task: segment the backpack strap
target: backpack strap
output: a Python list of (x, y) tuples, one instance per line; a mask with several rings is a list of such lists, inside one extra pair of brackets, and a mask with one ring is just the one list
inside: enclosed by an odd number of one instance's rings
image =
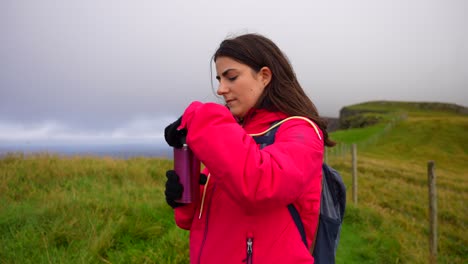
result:
[[(321, 184), (322, 188), (321, 195), (321, 201), (322, 199), (323, 185), (326, 180), (325, 177), (327, 176), (324, 174), (328, 173), (328, 172), (324, 170), (328, 170), (328, 165), (327, 165), (324, 163), (322, 163), (322, 177)], [(320, 205), (319, 214), (318, 218), (319, 218), (315, 231), (315, 235), (311, 245), (311, 250), (314, 251), (315, 244), (316, 242), (318, 229), (320, 224), (320, 213), (322, 209)]]
[[(302, 220), (295, 206), (292, 203), (287, 206), (290, 213), (296, 226), (297, 227), (300, 234), (303, 242), (307, 249), (308, 247), (305, 230)], [(315, 244), (315, 240), (314, 238), (313, 244)]]
[[(305, 117), (299, 116), (293, 116), (286, 118), (278, 122), (274, 122), (272, 126), (266, 130), (262, 132), (258, 133), (250, 134), (249, 135), (253, 137), (261, 136), (276, 128), (286, 121), (293, 119), (300, 119), (305, 121), (309, 123), (314, 129), (316, 133), (320, 140), (322, 140), (322, 138), (320, 134), (316, 124), (309, 119)], [(276, 130), (275, 132), (272, 133), (276, 133)]]
[(274, 143), (276, 133), (279, 127), (275, 125), (279, 122), (277, 121), (278, 122), (273, 122), (273, 125), (261, 136), (253, 136), (253, 137), (256, 142), (256, 143), (260, 145), (260, 149), (262, 149), (265, 147)]

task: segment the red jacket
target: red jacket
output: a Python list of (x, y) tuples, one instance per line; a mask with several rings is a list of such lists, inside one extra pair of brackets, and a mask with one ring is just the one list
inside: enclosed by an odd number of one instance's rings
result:
[(324, 145), (320, 129), (316, 131), (310, 124), (302, 120), (290, 120), (281, 125), (277, 131), (274, 144), (261, 149), (249, 134), (262, 132), (270, 127), (271, 123), (288, 117), (284, 113), (267, 111), (262, 109), (250, 110), (241, 127), (226, 107), (217, 104), (194, 102), (186, 110), (183, 116), (181, 127), (188, 128), (187, 144), (206, 168), (204, 173), (209, 174), (208, 182), (201, 188), (199, 201), (175, 209), (175, 222), (181, 228), (190, 230), (190, 255), (191, 263), (209, 264), (250, 263), (258, 264), (287, 263), (313, 263), (313, 258), (301, 239), (300, 234), (287, 208), (288, 204), (294, 204), (300, 215), (305, 228), (309, 247), (314, 237), (318, 222), (322, 173), (321, 169)]

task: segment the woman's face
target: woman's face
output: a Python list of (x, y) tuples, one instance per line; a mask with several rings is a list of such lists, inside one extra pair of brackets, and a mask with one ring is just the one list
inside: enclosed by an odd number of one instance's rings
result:
[(219, 86), (217, 90), (217, 94), (223, 96), (227, 106), (235, 117), (243, 118), (251, 108), (255, 106), (257, 102), (271, 78), (271, 72), (267, 67), (263, 67), (257, 74), (253, 69), (246, 65), (236, 61), (228, 57), (218, 57), (215, 62), (217, 75), (215, 76), (219, 82)]

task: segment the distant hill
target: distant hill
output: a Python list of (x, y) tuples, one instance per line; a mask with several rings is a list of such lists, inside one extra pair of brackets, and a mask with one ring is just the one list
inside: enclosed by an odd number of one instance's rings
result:
[(394, 117), (403, 115), (408, 112), (433, 113), (451, 113), (464, 115), (468, 115), (468, 109), (467, 107), (449, 103), (431, 102), (413, 102), (391, 101), (371, 101), (343, 107), (340, 111), (338, 125), (339, 129), (360, 128), (370, 126), (386, 120), (391, 116)]

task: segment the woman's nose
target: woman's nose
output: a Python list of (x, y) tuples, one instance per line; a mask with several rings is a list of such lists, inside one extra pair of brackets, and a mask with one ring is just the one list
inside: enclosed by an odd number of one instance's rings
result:
[(226, 86), (227, 85), (225, 85), (221, 82), (220, 82), (218, 87), (217, 92), (218, 95), (222, 95), (228, 92), (228, 90)]

